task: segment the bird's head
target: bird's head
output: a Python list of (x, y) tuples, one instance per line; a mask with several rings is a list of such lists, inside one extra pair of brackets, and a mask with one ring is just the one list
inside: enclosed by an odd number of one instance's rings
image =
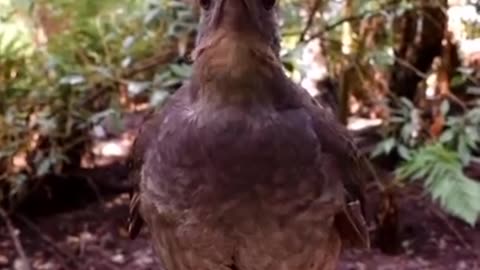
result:
[[(277, 22), (277, 0), (196, 0), (202, 9), (202, 14), (198, 32), (196, 48), (193, 53), (194, 65), (194, 74), (203, 84), (226, 82), (237, 85), (248, 82), (244, 78), (254, 79), (259, 76), (272, 76), (272, 70), (282, 65), (279, 58), (280, 41)], [(249, 87), (243, 84), (243, 88)]]

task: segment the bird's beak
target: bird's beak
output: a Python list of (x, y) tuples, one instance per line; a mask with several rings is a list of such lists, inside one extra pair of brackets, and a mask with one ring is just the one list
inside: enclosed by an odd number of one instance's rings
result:
[[(257, 29), (260, 29), (261, 25), (259, 16), (259, 12), (258, 8), (259, 8), (258, 4), (258, 0), (242, 0), (247, 10), (247, 12), (250, 16), (249, 17), (251, 21), (252, 25), (253, 23)], [(232, 1), (237, 1), (235, 0), (229, 0)]]
[(259, 4), (258, 0), (222, 0), (218, 2), (218, 6), (214, 15), (214, 22), (221, 27), (226, 27), (232, 30), (249, 30), (260, 29), (261, 25), (259, 15)]

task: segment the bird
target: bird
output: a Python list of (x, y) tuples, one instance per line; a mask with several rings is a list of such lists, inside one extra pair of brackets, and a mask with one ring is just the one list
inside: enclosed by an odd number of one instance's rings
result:
[(330, 270), (336, 268), (341, 251), (347, 248), (369, 248), (370, 243), (365, 215), (365, 183), (369, 176), (366, 169), (368, 162), (358, 151), (349, 132), (326, 107), (288, 77), (282, 66), (280, 57), (279, 6), (276, 0), (196, 0), (201, 9), (195, 48), (192, 53), (192, 73), (188, 79), (142, 126), (133, 144), (128, 161), (129, 177), (135, 187), (131, 193), (128, 233), (134, 240), (145, 226), (148, 232), (160, 270)]

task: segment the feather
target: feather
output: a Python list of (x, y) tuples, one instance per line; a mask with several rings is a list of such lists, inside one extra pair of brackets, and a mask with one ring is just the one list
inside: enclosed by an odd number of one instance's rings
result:
[(140, 215), (139, 210), (140, 199), (140, 195), (137, 191), (131, 195), (130, 207), (129, 208), (128, 229), (128, 233), (131, 239), (135, 239), (138, 235), (142, 228), (144, 224), (144, 221)]

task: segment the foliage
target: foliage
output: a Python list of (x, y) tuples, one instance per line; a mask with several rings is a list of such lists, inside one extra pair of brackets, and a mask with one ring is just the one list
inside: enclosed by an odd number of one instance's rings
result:
[(391, 115), (386, 121), (382, 130), (383, 140), (378, 144), (372, 153), (373, 157), (395, 153), (405, 162), (396, 170), (396, 175), (400, 179), (422, 180), (426, 189), (440, 204), (446, 211), (474, 225), (480, 213), (480, 183), (466, 176), (464, 172), (466, 168), (474, 158), (480, 141), (480, 107), (474, 107), (461, 114), (450, 112), (450, 103), (445, 99), (440, 106), (441, 117), (445, 117), (444, 127), (438, 139), (431, 138), (425, 116), (425, 110), (417, 107), (410, 101), (401, 97), (393, 106)]
[(411, 155), (410, 151), (421, 144), (423, 139), (422, 137), (421, 114), (422, 114), (421, 110), (414, 105), (410, 100), (403, 98), (393, 99), (394, 104), (391, 109), (391, 115), (385, 120), (383, 132), (383, 136), (385, 139), (379, 143), (371, 153), (372, 157), (376, 157), (380, 155), (389, 155), (394, 150), (404, 159), (409, 159)]
[[(389, 94), (383, 101), (383, 106), (387, 109), (388, 113), (380, 130), (383, 139), (371, 153), (372, 157), (387, 155), (400, 158), (403, 162), (396, 172), (398, 178), (403, 179), (409, 178), (423, 181), (426, 190), (449, 213), (461, 218), (471, 224), (475, 224), (480, 213), (478, 193), (480, 189), (480, 183), (466, 175), (465, 171), (472, 161), (478, 159), (478, 146), (480, 142), (479, 97), (475, 95), (475, 91), (468, 91), (468, 81), (472, 73), (466, 72), (466, 68), (459, 68), (451, 78), (437, 77), (443, 71), (434, 69), (419, 75), (422, 79), (422, 83), (429, 85), (432, 79), (437, 83), (435, 87), (440, 91), (433, 97), (425, 97), (423, 93), (424, 89), (420, 87), (415, 101), (402, 97), (398, 97), (393, 93)], [(417, 2), (409, 1), (406, 5), (395, 7), (394, 13), (398, 14), (416, 8)], [(413, 63), (408, 63), (404, 58), (405, 65), (418, 74)], [(455, 95), (459, 92), (452, 93), (453, 89), (463, 89), (461, 99)], [(375, 66), (382, 65), (376, 62)]]
[(422, 180), (425, 187), (435, 200), (439, 201), (440, 205), (450, 213), (466, 221), (473, 226), (480, 215), (480, 183), (466, 176), (463, 171), (464, 164), (456, 151), (449, 150), (440, 143), (431, 145), (427, 145), (412, 153), (412, 158), (408, 159), (396, 172), (397, 176), (401, 178), (409, 178), (415, 181)]
[[(177, 47), (183, 35), (189, 34), (194, 28), (194, 18), (189, 8), (180, 2), (165, 1), (160, 4), (132, 0), (116, 1), (78, 1), (58, 0), (36, 2), (30, 17), (12, 17), (13, 23), (28, 20), (27, 25), (34, 25), (35, 14), (45, 9), (49, 12), (51, 23), (37, 25), (30, 30), (33, 36), (47, 34), (48, 42), (38, 44), (31, 38), (28, 44), (15, 42), (21, 39), (9, 38), (0, 49), (0, 189), (9, 193), (0, 193), (0, 202), (6, 198), (14, 203), (22, 197), (29, 183), (48, 174), (61, 172), (65, 165), (78, 166), (78, 160), (72, 161), (85, 144), (89, 127), (112, 112), (120, 113), (128, 109), (128, 102), (145, 93), (153, 106), (161, 103), (171, 90), (188, 75), (189, 69), (172, 61), (181, 56)], [(143, 70), (142, 65), (152, 57), (161, 59), (158, 63), (153, 63), (154, 68)], [(60, 20), (64, 23), (61, 30), (56, 29)]]
[(447, 118), (446, 124), (446, 128), (438, 140), (451, 149), (455, 150), (462, 161), (463, 165), (468, 165), (472, 158), (472, 153), (477, 150), (480, 142), (480, 107), (476, 107), (459, 116), (451, 116)]

